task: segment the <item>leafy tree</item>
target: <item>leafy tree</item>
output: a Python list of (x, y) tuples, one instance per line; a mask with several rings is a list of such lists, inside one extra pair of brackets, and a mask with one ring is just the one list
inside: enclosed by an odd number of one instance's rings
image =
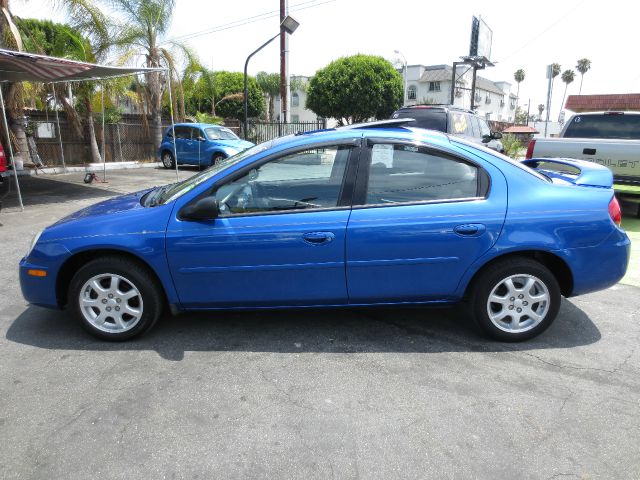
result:
[[(26, 51), (33, 53), (79, 60), (77, 52), (83, 51), (89, 47), (87, 40), (76, 30), (68, 25), (56, 23), (48, 20), (30, 19), (16, 19), (16, 24), (20, 33)], [(82, 121), (79, 113), (69, 100), (63, 84), (54, 84), (57, 101), (62, 105), (68, 121), (76, 136), (81, 139), (85, 139)], [(49, 89), (42, 84), (35, 84), (31, 95), (38, 95), (43, 102), (50, 93)]]
[[(215, 106), (218, 115), (227, 118), (244, 119), (244, 76), (242, 72), (235, 72), (221, 71), (215, 73), (214, 77), (215, 87), (215, 95), (218, 100)], [(264, 113), (265, 105), (263, 95), (254, 77), (248, 77), (248, 113), (249, 117), (258, 117)]]
[(545, 109), (545, 105), (543, 104), (539, 104), (537, 108), (539, 113), (539, 119), (542, 120), (542, 114)]
[(558, 121), (560, 121), (560, 117), (565, 101), (568, 85), (574, 81), (575, 76), (575, 72), (570, 69), (566, 69), (562, 74), (561, 80), (565, 83), (565, 89), (562, 102)]
[[(112, 23), (95, 3), (88, 0), (66, 0), (62, 3), (71, 22), (68, 26), (47, 21), (29, 20), (22, 24), (22, 34), (25, 39), (25, 45), (36, 52), (85, 62), (98, 63), (104, 60), (107, 53), (113, 44)], [(71, 105), (67, 98), (62, 85), (57, 86), (56, 95), (63, 107), (74, 130), (89, 142), (91, 161), (96, 162), (102, 161), (96, 137), (92, 99), (97, 86), (96, 82), (80, 82), (76, 90), (79, 100), (78, 107)], [(80, 115), (84, 116), (85, 135), (81, 134)]]
[[(518, 106), (519, 98), (519, 92), (520, 84), (525, 78), (525, 71), (522, 69), (518, 69), (514, 74), (514, 79), (517, 83), (516, 105), (516, 119), (517, 117)], [(517, 119), (515, 123), (519, 123)]]
[(579, 94), (581, 94), (582, 85), (583, 81), (584, 74), (591, 68), (591, 62), (590, 60), (586, 58), (582, 58), (577, 61), (576, 69), (581, 75), (581, 81), (579, 90)]
[(391, 63), (381, 57), (360, 54), (349, 57), (344, 57), (334, 61), (325, 67), (317, 71), (315, 76), (310, 80), (306, 107), (322, 117), (333, 117), (342, 122), (351, 123), (361, 122), (373, 117), (377, 119), (390, 117), (391, 113), (402, 105), (403, 97), (403, 82), (402, 77), (393, 67)]
[(526, 124), (527, 122), (527, 112), (522, 108), (518, 106), (516, 108), (514, 117), (515, 123), (519, 123)]

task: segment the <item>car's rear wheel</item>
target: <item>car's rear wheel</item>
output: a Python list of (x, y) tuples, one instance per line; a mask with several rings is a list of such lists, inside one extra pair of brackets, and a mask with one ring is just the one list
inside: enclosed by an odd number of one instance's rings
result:
[(175, 167), (175, 161), (172, 153), (168, 151), (164, 151), (162, 154), (162, 163), (164, 167), (165, 168), (169, 169)]
[(482, 330), (491, 337), (503, 341), (522, 341), (537, 336), (549, 327), (557, 315), (561, 300), (561, 290), (555, 277), (545, 266), (531, 259), (518, 257), (503, 261), (493, 265), (481, 272), (474, 282), (472, 301), (475, 319)]
[(226, 157), (224, 154), (220, 153), (215, 153), (212, 158), (211, 165), (217, 165), (225, 159)]
[(127, 340), (146, 331), (154, 325), (162, 311), (162, 294), (155, 278), (147, 268), (137, 262), (122, 257), (106, 257), (91, 261), (78, 270), (71, 281), (68, 298), (82, 326), (93, 335), (101, 339), (115, 341)]

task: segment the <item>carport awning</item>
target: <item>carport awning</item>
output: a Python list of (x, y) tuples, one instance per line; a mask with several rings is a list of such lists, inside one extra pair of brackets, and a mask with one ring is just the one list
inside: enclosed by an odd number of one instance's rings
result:
[(0, 49), (0, 81), (10, 81), (14, 82), (31, 81), (48, 83), (66, 81), (82, 81), (157, 71), (163, 71), (165, 68), (119, 67), (93, 64), (58, 58), (8, 50)]

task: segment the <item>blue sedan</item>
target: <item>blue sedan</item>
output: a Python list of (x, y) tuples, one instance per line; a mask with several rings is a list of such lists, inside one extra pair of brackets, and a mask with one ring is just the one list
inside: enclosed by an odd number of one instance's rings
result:
[(114, 198), (76, 212), (38, 234), (20, 265), (21, 288), (27, 301), (45, 307), (70, 309), (89, 332), (105, 340), (125, 340), (150, 329), (166, 307), (173, 312), (206, 310), (467, 303), (469, 311), (486, 334), (502, 341), (520, 341), (536, 336), (550, 326), (559, 311), (561, 299), (606, 288), (616, 283), (626, 272), (631, 242), (620, 227), (621, 211), (613, 192), (610, 170), (585, 161), (550, 159), (516, 162), (496, 152), (443, 133), (412, 128), (404, 120), (393, 120), (288, 136), (255, 146), (182, 182)]
[(165, 133), (158, 151), (159, 158), (165, 168), (175, 168), (176, 156), (178, 164), (182, 164), (206, 167), (213, 165), (254, 145), (253, 143), (240, 139), (230, 129), (219, 125), (199, 123), (181, 123), (168, 128)]

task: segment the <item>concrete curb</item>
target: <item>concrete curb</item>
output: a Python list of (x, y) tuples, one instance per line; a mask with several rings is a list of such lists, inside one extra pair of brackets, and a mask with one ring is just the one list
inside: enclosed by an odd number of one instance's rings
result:
[[(44, 174), (59, 174), (79, 172), (93, 172), (97, 173), (101, 172), (106, 168), (107, 171), (112, 170), (132, 169), (143, 168), (156, 168), (161, 166), (161, 162), (144, 162), (128, 161), (126, 162), (110, 162), (105, 164), (101, 163), (92, 163), (82, 166), (67, 166), (65, 170), (62, 166), (50, 167), (45, 167), (41, 169), (30, 168), (17, 171), (18, 176), (34, 176)], [(5, 172), (5, 176), (13, 176), (13, 172)]]

